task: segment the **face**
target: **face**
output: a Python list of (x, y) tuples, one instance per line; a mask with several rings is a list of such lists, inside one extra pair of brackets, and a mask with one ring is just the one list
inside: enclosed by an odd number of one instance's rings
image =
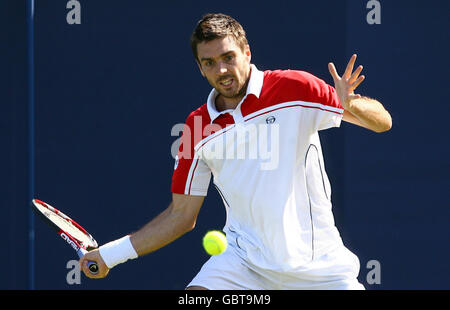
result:
[(239, 101), (245, 95), (247, 83), (250, 72), (250, 66), (251, 54), (248, 45), (242, 50), (233, 37), (228, 36), (223, 38), (217, 39), (207, 42), (202, 42), (197, 45), (197, 49), (199, 65), (200, 70), (202, 74), (215, 89), (228, 101)]

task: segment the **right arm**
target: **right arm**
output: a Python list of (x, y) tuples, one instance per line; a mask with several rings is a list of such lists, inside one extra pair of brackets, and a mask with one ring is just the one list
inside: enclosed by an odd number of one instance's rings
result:
[(205, 197), (203, 196), (192, 196), (177, 194), (173, 194), (173, 200), (167, 209), (165, 210), (139, 230), (130, 236), (131, 242), (138, 255), (142, 256), (157, 250), (162, 247), (172, 242), (191, 230), (195, 227), (196, 219)]
[[(166, 209), (143, 227), (136, 232), (129, 235), (132, 247), (136, 253), (140, 256), (153, 252), (177, 239), (194, 228), (198, 214), (204, 200), (205, 196), (195, 196), (176, 194), (174, 192), (172, 201)], [(80, 259), (80, 264), (83, 271), (87, 277), (94, 278), (104, 278), (110, 270), (99, 253), (101, 252), (97, 249), (89, 252)], [(99, 271), (97, 275), (92, 275), (87, 267), (87, 261), (96, 261), (99, 267)]]

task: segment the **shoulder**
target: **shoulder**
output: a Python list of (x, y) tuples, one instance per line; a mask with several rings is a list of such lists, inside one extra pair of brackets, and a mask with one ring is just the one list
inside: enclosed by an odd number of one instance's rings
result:
[(295, 101), (322, 102), (324, 97), (328, 97), (330, 92), (332, 91), (331, 86), (321, 79), (306, 71), (294, 70), (275, 70), (273, 71), (265, 71), (264, 76), (263, 93), (269, 98), (277, 98), (278, 101)]
[(198, 120), (202, 120), (202, 122), (207, 123), (211, 122), (210, 121), (210, 117), (208, 112), (206, 103), (205, 103), (189, 114), (186, 119), (186, 124), (191, 125), (189, 124), (193, 124), (196, 119)]
[(323, 80), (308, 72), (299, 70), (292, 70), (288, 69), (284, 70), (265, 71), (265, 82), (267, 81), (269, 84), (274, 83), (279, 84), (279, 86), (291, 86), (293, 85), (308, 88), (319, 87), (326, 84)]

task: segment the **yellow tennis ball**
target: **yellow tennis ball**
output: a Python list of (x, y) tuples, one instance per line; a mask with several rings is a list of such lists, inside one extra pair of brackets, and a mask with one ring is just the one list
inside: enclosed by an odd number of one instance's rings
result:
[(203, 238), (203, 246), (206, 252), (210, 255), (217, 255), (222, 253), (226, 250), (227, 246), (227, 240), (225, 236), (222, 232), (215, 230), (207, 232)]

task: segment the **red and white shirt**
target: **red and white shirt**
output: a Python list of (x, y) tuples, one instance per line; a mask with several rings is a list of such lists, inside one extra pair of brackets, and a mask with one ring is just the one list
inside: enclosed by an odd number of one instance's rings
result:
[(306, 72), (290, 70), (260, 71), (253, 64), (246, 95), (234, 110), (218, 111), (215, 106), (216, 90), (212, 90), (206, 103), (189, 115), (186, 121), (172, 179), (172, 193), (206, 196), (211, 177), (224, 202), (227, 214), (224, 230), (230, 243), (234, 245), (250, 264), (263, 268), (281, 271), (297, 270), (307, 263), (343, 244), (335, 225), (332, 210), (330, 185), (325, 169), (318, 131), (332, 127), (339, 127), (343, 114), (343, 110), (335, 89), (320, 79)]

